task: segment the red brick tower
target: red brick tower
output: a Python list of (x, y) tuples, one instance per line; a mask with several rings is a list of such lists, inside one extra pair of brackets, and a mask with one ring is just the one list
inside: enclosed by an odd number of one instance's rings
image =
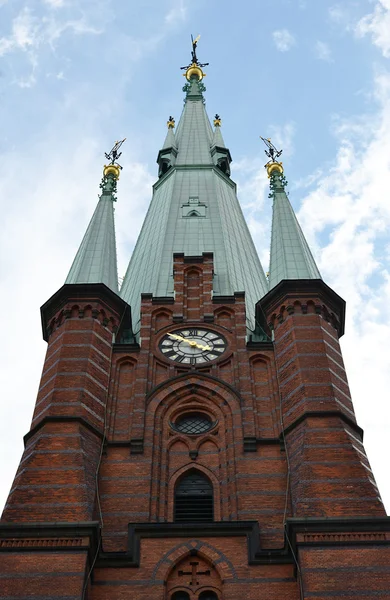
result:
[(120, 292), (117, 283), (113, 204), (119, 172), (117, 148), (103, 174), (102, 195), (64, 286), (42, 307), (42, 325), (48, 348), (31, 429), (25, 438), (25, 450), (0, 522), (0, 599), (69, 600), (233, 600), (237, 599), (302, 600), (390, 598), (390, 527), (362, 443), (362, 431), (356, 423), (339, 344), (344, 322), (345, 302), (323, 282), (286, 195), (283, 168), (271, 151), (268, 168), (274, 205), (269, 281), (265, 277), (240, 209), (230, 171), (231, 156), (223, 141), (218, 114), (212, 129), (204, 107), (202, 73), (194, 46), (192, 64), (187, 68), (186, 102), (178, 127), (170, 116), (167, 137), (158, 156), (159, 177), (153, 189), (153, 198)]

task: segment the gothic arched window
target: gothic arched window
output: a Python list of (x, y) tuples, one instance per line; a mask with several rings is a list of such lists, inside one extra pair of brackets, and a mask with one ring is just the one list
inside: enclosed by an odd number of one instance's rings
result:
[(174, 520), (177, 522), (213, 522), (213, 490), (211, 481), (198, 471), (194, 470), (182, 477), (176, 486), (175, 493), (175, 499)]
[(171, 600), (190, 600), (190, 597), (188, 593), (184, 591), (177, 591), (173, 593), (170, 599)]
[(218, 600), (218, 596), (217, 595), (214, 591), (210, 590), (206, 590), (201, 592), (198, 598), (198, 600)]

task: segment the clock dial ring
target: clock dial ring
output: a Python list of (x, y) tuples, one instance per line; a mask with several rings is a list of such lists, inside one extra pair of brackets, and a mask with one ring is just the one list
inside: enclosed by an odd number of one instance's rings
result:
[(175, 329), (167, 333), (160, 339), (159, 348), (162, 354), (169, 360), (189, 366), (193, 366), (204, 365), (219, 358), (227, 350), (227, 341), (225, 337), (214, 330), (208, 329), (201, 327), (186, 327), (188, 328)]

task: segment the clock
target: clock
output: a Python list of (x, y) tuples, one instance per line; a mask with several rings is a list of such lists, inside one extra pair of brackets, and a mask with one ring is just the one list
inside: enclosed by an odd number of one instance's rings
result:
[(194, 328), (189, 328), (172, 331), (164, 335), (159, 343), (159, 349), (165, 357), (175, 362), (191, 365), (196, 365), (205, 364), (218, 358), (227, 350), (227, 341), (222, 335), (211, 330)]

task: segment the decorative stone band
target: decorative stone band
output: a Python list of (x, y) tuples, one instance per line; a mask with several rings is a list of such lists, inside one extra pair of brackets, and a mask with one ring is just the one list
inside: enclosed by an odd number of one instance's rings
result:
[(288, 519), (286, 523), (286, 534), (292, 549), (296, 552), (297, 546), (306, 545), (319, 546), (378, 545), (390, 545), (390, 517), (376, 517), (352, 517), (320, 518), (312, 517), (304, 519), (294, 518)]
[(322, 545), (357, 544), (364, 543), (362, 544), (371, 543), (386, 542), (390, 541), (390, 532), (364, 532), (347, 533), (334, 532), (326, 533), (307, 533), (297, 534), (296, 540), (299, 545), (303, 544), (318, 545)]
[(4, 549), (11, 550), (16, 549), (18, 550), (23, 549), (34, 550), (52, 548), (61, 549), (78, 547), (77, 548), (83, 547), (88, 548), (89, 546), (89, 537), (81, 537), (79, 538), (24, 538), (26, 539), (10, 538), (0, 539), (0, 549)]
[(69, 552), (85, 549), (89, 557), (89, 563), (91, 564), (96, 555), (99, 546), (100, 530), (99, 523), (95, 521), (90, 522), (68, 523), (67, 524), (55, 523), (37, 523), (33, 524), (21, 523), (0, 523), (0, 552), (13, 552), (46, 551), (50, 550), (55, 551), (59, 550)]

